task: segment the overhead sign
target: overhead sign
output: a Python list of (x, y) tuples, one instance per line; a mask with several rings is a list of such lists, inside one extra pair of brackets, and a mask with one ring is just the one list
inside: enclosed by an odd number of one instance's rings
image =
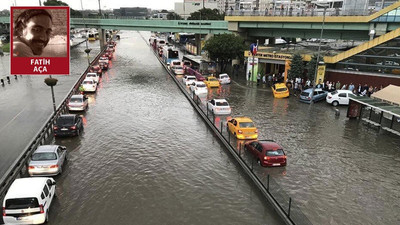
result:
[(319, 65), (318, 68), (317, 75), (316, 84), (322, 84), (324, 81), (325, 72), (326, 68), (326, 65)]
[(69, 23), (70, 8), (66, 6), (58, 7), (11, 7), (11, 16), (10, 20), (11, 24), (11, 47), (10, 74), (15, 75), (69, 75), (70, 71), (70, 21)]

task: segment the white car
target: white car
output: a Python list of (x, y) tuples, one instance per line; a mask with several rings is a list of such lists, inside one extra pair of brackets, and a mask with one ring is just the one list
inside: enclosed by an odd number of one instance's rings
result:
[(225, 99), (212, 99), (207, 102), (208, 106), (208, 110), (209, 110), (216, 115), (227, 115), (231, 114), (231, 108), (228, 103)]
[(231, 80), (229, 76), (227, 75), (229, 74), (224, 73), (223, 74), (219, 74), (218, 81), (219, 79), (220, 84), (230, 84), (231, 82)]
[(182, 62), (179, 60), (172, 60), (170, 64), (171, 67), (176, 66), (182, 66)]
[(3, 206), (3, 218), (4, 224), (42, 224), (48, 222), (49, 214), (49, 210), (55, 195), (56, 183), (53, 178), (43, 177), (38, 177), (34, 178), (21, 178), (17, 179), (11, 184), (3, 201), (2, 208)]
[(86, 79), (91, 79), (96, 83), (100, 82), (99, 81), (99, 75), (98, 77), (97, 73), (94, 73), (90, 72), (89, 74), (88, 72), (85, 78)]
[(182, 66), (178, 65), (180, 66), (173, 66), (175, 65), (171, 66), (171, 68), (175, 75), (182, 75), (184, 74), (184, 70)]
[(205, 83), (201, 81), (195, 81), (190, 87), (191, 92), (192, 92), (196, 95), (206, 94), (208, 93), (208, 89)]
[(103, 56), (99, 58), (98, 62), (100, 63), (104, 63), (108, 64), (109, 62), (109, 58), (104, 56)]
[(190, 85), (196, 81), (196, 77), (191, 75), (186, 75), (182, 78), (182, 81), (186, 86)]
[(326, 102), (333, 105), (333, 106), (342, 105), (349, 105), (349, 97), (355, 97), (355, 95), (349, 90), (337, 90), (330, 93), (328, 93), (326, 98)]
[(97, 88), (97, 83), (95, 83), (93, 79), (89, 78), (87, 79), (85, 79), (82, 83), (82, 87), (83, 85), (84, 92), (96, 92)]

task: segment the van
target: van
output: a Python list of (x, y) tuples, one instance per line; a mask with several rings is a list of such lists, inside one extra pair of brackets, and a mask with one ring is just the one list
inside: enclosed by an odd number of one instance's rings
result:
[(49, 209), (55, 194), (56, 183), (55, 183), (54, 179), (46, 177), (38, 177), (34, 178), (19, 178), (14, 181), (8, 190), (2, 204), (3, 218), (4, 224), (41, 224), (48, 222), (49, 214)]

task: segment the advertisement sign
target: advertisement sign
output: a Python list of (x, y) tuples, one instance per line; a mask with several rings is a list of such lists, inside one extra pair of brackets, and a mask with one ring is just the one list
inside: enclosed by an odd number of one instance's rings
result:
[(316, 83), (317, 84), (323, 83), (324, 82), (324, 78), (325, 74), (326, 65), (322, 65), (318, 66), (317, 76)]
[(11, 39), (10, 74), (15, 75), (69, 75), (70, 71), (70, 25), (69, 21), (70, 9), (66, 6), (58, 7), (10, 7), (11, 16), (10, 20), (11, 26)]

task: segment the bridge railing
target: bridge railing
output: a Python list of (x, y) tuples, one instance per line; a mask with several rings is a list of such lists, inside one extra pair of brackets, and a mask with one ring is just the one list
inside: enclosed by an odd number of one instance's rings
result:
[[(271, 9), (261, 10), (229, 10), (226, 12), (226, 16), (288, 16), (292, 17), (309, 16), (323, 16), (324, 9), (286, 9), (288, 8), (282, 9), (275, 9)], [(376, 12), (376, 10), (360, 9), (353, 9), (345, 10), (337, 8), (330, 8), (326, 10), (326, 16), (367, 16), (372, 14)]]

